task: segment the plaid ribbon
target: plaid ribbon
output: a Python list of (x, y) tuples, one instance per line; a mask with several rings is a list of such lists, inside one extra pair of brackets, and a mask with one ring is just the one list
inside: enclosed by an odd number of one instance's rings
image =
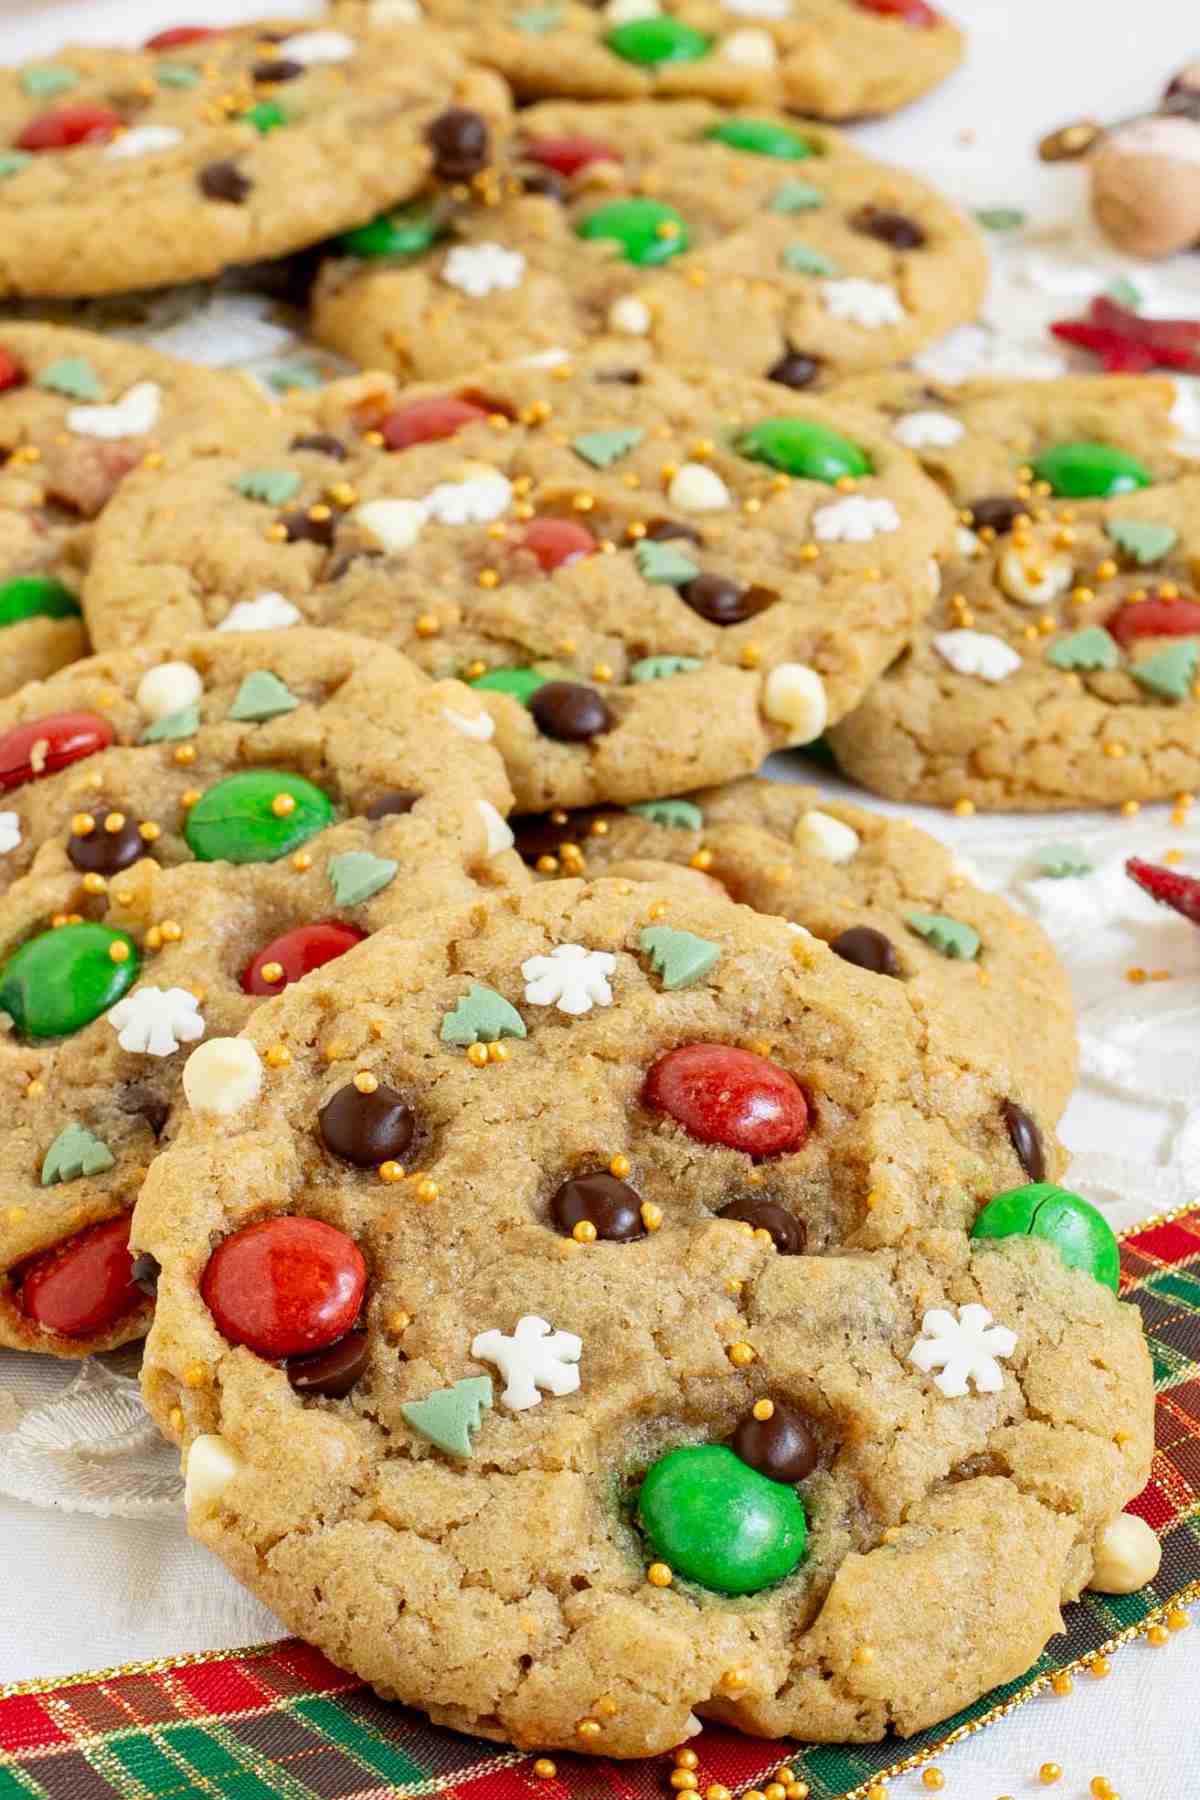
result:
[[(406, 1709), (390, 1705), (296, 1639), (247, 1650), (177, 1659), (0, 1690), (0, 1800), (373, 1800), (437, 1794), (465, 1800), (664, 1800), (669, 1758), (623, 1763), (558, 1754), (554, 1776), (536, 1774), (533, 1757), (441, 1729)], [(772, 1745), (711, 1726), (693, 1741), (700, 1790), (715, 1782), (737, 1792), (762, 1783), (785, 1761), (815, 1800), (855, 1800), (874, 1779), (916, 1766), (1032, 1697), (1065, 1672), (1078, 1671), (1156, 1624), (1174, 1605), (1200, 1598), (1200, 1206), (1138, 1228), (1122, 1244), (1122, 1295), (1141, 1310), (1157, 1377), (1156, 1449), (1150, 1482), (1130, 1508), (1148, 1521), (1163, 1540), (1162, 1568), (1152, 1584), (1129, 1597), (1089, 1594), (1065, 1610), (1066, 1628), (1022, 1678), (989, 1694), (949, 1721), (911, 1739), (864, 1747)]]

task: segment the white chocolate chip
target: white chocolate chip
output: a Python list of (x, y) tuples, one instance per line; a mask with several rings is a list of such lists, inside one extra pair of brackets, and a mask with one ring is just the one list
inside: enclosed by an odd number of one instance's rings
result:
[(781, 664), (768, 674), (763, 693), (763, 710), (770, 720), (787, 728), (789, 744), (797, 745), (808, 743), (820, 736), (828, 720), (828, 707), (824, 685), (818, 673), (807, 665), (789, 662)]
[(851, 323), (868, 330), (903, 324), (908, 316), (894, 288), (887, 284), (862, 277), (848, 277), (822, 282), (822, 295), (826, 309), (832, 317)]
[(1021, 665), (1021, 655), (1004, 640), (992, 634), (965, 629), (958, 629), (934, 635), (933, 648), (946, 664), (960, 674), (974, 676), (993, 684), (1008, 679)]
[(1100, 1529), (1094, 1544), (1094, 1569), (1088, 1587), (1101, 1593), (1128, 1594), (1135, 1592), (1152, 1580), (1157, 1573), (1161, 1562), (1161, 1543), (1151, 1527), (1137, 1515), (1123, 1512), (1111, 1519)]
[(356, 507), (352, 516), (385, 551), (392, 553), (408, 550), (416, 541), (426, 522), (427, 515), (425, 506), (419, 500), (381, 499), (364, 503)]
[(154, 722), (184, 709), (199, 699), (203, 691), (203, 683), (197, 671), (188, 663), (176, 661), (161, 664), (148, 670), (142, 678), (136, 692), (136, 703), (149, 721)]
[(930, 557), (928, 567), (928, 577), (931, 590), (935, 598), (940, 595), (943, 577), (942, 568), (936, 557)]
[(190, 1513), (196, 1509), (212, 1510), (229, 1483), (245, 1468), (244, 1461), (225, 1438), (217, 1434), (202, 1434), (193, 1440), (187, 1455), (184, 1498), (185, 1509)]
[(795, 827), (793, 840), (798, 848), (834, 864), (844, 864), (853, 859), (860, 847), (859, 834), (842, 821), (818, 809), (813, 809), (803, 815)]
[(297, 624), (302, 616), (298, 608), (277, 591), (269, 591), (258, 595), (254, 600), (237, 602), (216, 629), (222, 631), (253, 631), (283, 629)]
[(945, 413), (926, 409), (906, 415), (896, 421), (892, 435), (907, 448), (913, 449), (949, 447), (960, 440), (966, 432), (962, 422)]
[(1010, 548), (1001, 555), (997, 570), (999, 585), (1008, 597), (1026, 606), (1044, 606), (1061, 596), (1074, 582), (1074, 567), (1068, 557), (1039, 558), (1036, 553)]
[(283, 39), (277, 46), (280, 57), (309, 66), (346, 61), (356, 53), (357, 46), (353, 38), (344, 33), (332, 30), (312, 30)]
[(778, 55), (774, 41), (767, 31), (755, 28), (744, 28), (731, 33), (725, 38), (720, 46), (719, 53), (722, 59), (739, 67), (765, 70), (774, 68), (778, 61)]
[(974, 559), (982, 553), (983, 546), (982, 541), (975, 533), (965, 526), (959, 525), (956, 532), (955, 544), (958, 554), (967, 559)]
[(185, 1064), (182, 1077), (185, 1096), (192, 1110), (227, 1117), (237, 1112), (257, 1098), (262, 1086), (263, 1075), (262, 1064), (256, 1048), (247, 1038), (217, 1037), (209, 1040), (192, 1053)]
[(695, 462), (689, 462), (682, 465), (672, 479), (668, 492), (668, 499), (672, 505), (686, 512), (705, 512), (725, 509), (732, 503), (728, 487), (717, 473), (703, 464)]
[(489, 741), (494, 735), (495, 729), (494, 721), (487, 712), (471, 715), (465, 715), (448, 707), (443, 707), (443, 716), (452, 727), (462, 735), (481, 742)]
[(107, 145), (103, 153), (106, 158), (116, 160), (133, 158), (173, 148), (182, 141), (183, 133), (175, 127), (160, 125), (144, 125), (124, 131)]
[(658, 0), (609, 0), (604, 9), (605, 20), (611, 25), (615, 25), (658, 16), (661, 10)]
[(67, 427), (72, 433), (111, 440), (142, 436), (151, 431), (158, 419), (161, 408), (162, 389), (155, 381), (135, 383), (116, 403), (72, 407), (67, 414)]
[(777, 21), (785, 19), (790, 15), (792, 8), (792, 0), (721, 0), (724, 10), (741, 16), (763, 18)]
[(491, 858), (511, 848), (515, 841), (513, 833), (494, 805), (486, 800), (478, 800), (476, 804), (484, 825), (486, 841), (486, 855)]
[(629, 295), (615, 300), (609, 308), (607, 320), (610, 329), (623, 335), (644, 336), (650, 332), (652, 322), (651, 313), (645, 302), (635, 296)]
[(8, 853), (18, 847), (22, 841), (22, 830), (20, 816), (15, 810), (0, 811), (0, 854)]

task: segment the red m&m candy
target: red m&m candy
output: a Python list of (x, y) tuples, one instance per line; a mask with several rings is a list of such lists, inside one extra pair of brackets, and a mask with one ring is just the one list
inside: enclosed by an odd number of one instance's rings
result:
[(467, 425), (484, 420), (488, 417), (484, 409), (468, 400), (447, 395), (415, 401), (388, 414), (379, 424), (378, 428), (389, 450), (397, 451), (423, 443), (442, 440), (453, 436)]
[(201, 1295), (222, 1335), (232, 1343), (244, 1345), (260, 1356), (274, 1360), (321, 1350), (349, 1332), (358, 1314), (366, 1284), (366, 1264), (354, 1241), (344, 1233), (320, 1220), (285, 1215), (246, 1226), (223, 1241), (212, 1254), (201, 1281)]
[(598, 546), (595, 538), (586, 528), (569, 520), (550, 518), (532, 520), (526, 529), (522, 541), (524, 547), (533, 553), (542, 569), (548, 573), (595, 552)]
[(110, 722), (98, 715), (84, 712), (71, 712), (48, 715), (0, 734), (0, 791), (15, 788), (28, 782), (57, 772), (74, 762), (92, 755), (112, 744), (116, 735)]
[(164, 29), (145, 40), (144, 49), (156, 51), (175, 48), (201, 41), (220, 34), (215, 28), (187, 25)]
[(857, 0), (858, 5), (866, 10), (885, 16), (895, 17), (908, 24), (925, 28), (931, 28), (941, 23), (940, 14), (922, 0)]
[(333, 919), (314, 924), (300, 926), (272, 940), (257, 953), (242, 975), (242, 990), (251, 995), (268, 995), (281, 992), (287, 985), (340, 956), (364, 940), (366, 932)]
[(524, 148), (525, 157), (570, 178), (595, 161), (621, 161), (619, 153), (604, 143), (580, 135), (541, 138), (527, 143)]
[(1200, 602), (1192, 600), (1172, 600), (1153, 598), (1124, 604), (1107, 621), (1107, 630), (1123, 648), (1138, 639), (1146, 637), (1180, 637), (1200, 635)]
[(82, 102), (45, 111), (29, 122), (14, 142), (17, 149), (32, 152), (57, 150), (106, 141), (123, 127), (123, 119), (111, 108), (97, 104)]
[(0, 393), (23, 385), (27, 379), (26, 372), (20, 363), (6, 350), (0, 347)]
[(798, 1150), (807, 1138), (809, 1113), (804, 1092), (791, 1075), (770, 1060), (736, 1047), (707, 1043), (691, 1043), (679, 1047), (660, 1058), (650, 1069), (643, 1091), (644, 1104), (675, 1119), (691, 1136), (705, 1143), (724, 1145), (758, 1158)]
[(104, 1332), (147, 1298), (132, 1278), (132, 1259), (128, 1246), (130, 1220), (126, 1214), (84, 1231), (27, 1264), (20, 1286), (20, 1305), (27, 1318), (44, 1329), (68, 1337), (92, 1336)]

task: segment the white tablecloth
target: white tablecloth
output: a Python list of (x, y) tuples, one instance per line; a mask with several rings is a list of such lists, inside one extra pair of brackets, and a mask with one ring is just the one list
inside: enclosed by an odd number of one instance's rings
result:
[[(187, 1538), (171, 1493), (175, 1470), (153, 1441), (121, 1376), (95, 1371), (66, 1403), (61, 1393), (78, 1371), (32, 1359), (0, 1358), (0, 1683), (256, 1641), (278, 1635), (278, 1624)], [(1144, 902), (1121, 875), (1121, 858), (1180, 846), (1200, 874), (1200, 832), (1170, 827), (1165, 809), (1147, 809), (1135, 823), (1091, 814), (1053, 820), (955, 820), (907, 808), (909, 815), (954, 842), (983, 879), (1041, 916), (1071, 968), (1081, 1012), (1085, 1075), (1063, 1130), (1075, 1156), (1071, 1180), (1123, 1225), (1200, 1195), (1200, 941), (1192, 927)], [(1057, 123), (1084, 114), (1113, 119), (1149, 103), (1174, 69), (1200, 52), (1194, 9), (1175, 0), (1141, 0), (1141, 4), (957, 0), (956, 12), (973, 35), (967, 68), (918, 107), (858, 133), (864, 146), (929, 173), (969, 205), (1026, 207), (1035, 223), (1005, 253), (987, 315), (990, 332), (958, 334), (935, 367), (1005, 365), (1044, 373), (1044, 319), (1077, 310), (1121, 265), (1079, 227), (1080, 172), (1033, 161), (1032, 140)], [(1062, 1800), (1085, 1800), (1092, 1776), (1104, 1774), (1127, 1800), (1188, 1800), (1200, 1791), (1200, 1732), (1196, 1724), (1200, 1623), (1159, 1650), (1140, 1642), (1121, 1652), (1107, 1681), (1082, 1677), (1070, 1698), (1040, 1698), (941, 1759), (953, 1800), (991, 1800), (1041, 1791), (1036, 1770), (1049, 1759), (1063, 1765)], [(316, 5), (181, 0), (178, 15), (149, 0), (0, 0), (0, 59), (46, 53), (69, 37), (133, 42), (180, 16), (199, 23), (317, 11)], [(1200, 312), (1200, 261), (1132, 274), (1152, 310)], [(1085, 844), (1097, 868), (1084, 882), (1031, 879), (1031, 849), (1054, 840)], [(62, 1435), (98, 1446), (82, 1482), (79, 1463), (55, 1460)], [(1135, 989), (1123, 977), (1129, 965), (1169, 969), (1170, 981)], [(894, 1784), (898, 1796), (926, 1792), (913, 1774)]]

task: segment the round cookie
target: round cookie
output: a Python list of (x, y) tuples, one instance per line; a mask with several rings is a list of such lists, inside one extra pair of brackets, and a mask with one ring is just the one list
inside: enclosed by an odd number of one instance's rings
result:
[(216, 276), (229, 265), (279, 257), (360, 222), (419, 189), (432, 174), (453, 183), (472, 179), (489, 160), (488, 122), (504, 120), (509, 105), (503, 85), (491, 74), (470, 69), (444, 36), (430, 30), (344, 19), (337, 27), (281, 22), (217, 31), (184, 28), (160, 33), (138, 52), (68, 46), (43, 62), (0, 70), (0, 229), (4, 241), (0, 295), (93, 296)]
[(594, 354), (576, 365), (491, 367), (453, 388), (398, 390), (391, 378), (373, 374), (334, 385), (241, 434), (215, 424), (125, 489), (98, 532), (84, 606), (97, 645), (163, 641), (219, 621), (264, 591), (285, 596), (290, 615), (388, 640), (430, 672), (478, 681), (520, 805), (529, 810), (677, 792), (754, 769), (771, 749), (812, 739), (853, 706), (906, 640), (931, 600), (931, 558), (954, 530), (951, 509), (903, 449), (862, 431), (858, 415), (724, 372), (632, 368)]
[(173, 439), (218, 416), (246, 427), (262, 415), (264, 395), (243, 378), (190, 365), (143, 347), (79, 330), (12, 321), (0, 323), (0, 665), (0, 694), (11, 693), (25, 682), (40, 679), (84, 654), (87, 646), (78, 598), (87, 556), (87, 525), (99, 514), (126, 473)]
[[(978, 1127), (948, 1116), (912, 1013), (897, 992), (865, 989), (827, 948), (728, 901), (671, 891), (667, 907), (631, 884), (559, 882), (450, 917), (417, 938), (392, 929), (257, 1013), (236, 1047), (258, 1090), (223, 1117), (221, 1079), (193, 1083), (193, 1111), (143, 1187), (134, 1242), (162, 1268), (143, 1377), (150, 1410), (186, 1451), (189, 1528), (289, 1625), (382, 1691), (457, 1729), (532, 1746), (641, 1757), (686, 1741), (703, 1714), (760, 1734), (846, 1741), (917, 1730), (1029, 1667), (1092, 1572), (1095, 1537), (1145, 1481), (1151, 1452), (1152, 1379), (1136, 1312), (1034, 1237), (971, 1247), (960, 1230), (922, 1230), (902, 1250), (836, 1251), (838, 1232), (862, 1240), (903, 1190), (928, 1223), (955, 1207), (940, 1163)], [(982, 1085), (959, 1073), (946, 1095)]]
[(574, 353), (597, 337), (642, 348), (677, 366), (695, 362), (698, 344), (717, 362), (800, 390), (833, 377), (901, 362), (953, 326), (974, 317), (985, 291), (986, 261), (978, 232), (968, 219), (920, 178), (867, 158), (831, 129), (760, 112), (732, 116), (703, 101), (606, 105), (553, 102), (524, 111), (507, 160), (471, 201), (457, 204), (430, 196), (340, 240), (344, 253), (326, 262), (313, 292), (312, 323), (316, 337), (365, 367), (389, 368), (407, 379), (453, 378), (483, 360), (558, 349)]
[(0, 1343), (74, 1357), (143, 1334), (148, 1310), (129, 1283), (126, 1218), (157, 1142), (168, 1137), (187, 1050), (240, 1029), (258, 1002), (387, 922), (458, 904), (493, 887), (526, 881), (502, 817), (511, 799), (496, 752), (463, 732), (482, 708), (459, 684), (427, 682), (399, 653), (338, 634), (300, 630), (282, 634), (221, 633), (182, 642), (169, 655), (146, 649), (89, 659), (0, 703), (0, 868), (8, 884), (0, 900), (0, 1101), (7, 1121), (0, 1231)]
[(1015, 1157), (1013, 1181), (1041, 1181), (1049, 1165), (1041, 1127), (1054, 1127), (1071, 1095), (1078, 1063), (1069, 980), (1037, 924), (967, 879), (950, 850), (918, 828), (794, 784), (754, 779), (628, 809), (530, 816), (512, 820), (518, 851), (542, 874), (617, 876), (654, 881), (684, 877), (696, 883), (718, 883), (738, 902), (790, 920), (831, 944), (868, 984), (898, 980), (941, 1055), (970, 1069), (998, 1071)]
[(962, 511), (957, 552), (944, 563), (941, 597), (903, 655), (830, 738), (841, 767), (870, 788), (894, 798), (985, 809), (1039, 810), (1160, 800), (1200, 787), (1200, 706), (1195, 693), (1200, 654), (1199, 530), (1200, 474), (1174, 451), (1173, 384), (1162, 379), (1089, 376), (1026, 382), (989, 381), (944, 388), (901, 373), (847, 386), (838, 395), (872, 407), (894, 440), (909, 446)]
[[(418, 0), (393, 0), (366, 0), (368, 18), (420, 17), (459, 34), (467, 53), (501, 72), (524, 101), (567, 94), (579, 99), (700, 98), (727, 105), (773, 105), (828, 118), (851, 119), (892, 112), (944, 79), (962, 59), (963, 39), (957, 27), (924, 0), (662, 0), (594, 6), (575, 0), (563, 6), (528, 7), (511, 0), (480, 9), (469, 0)], [(362, 0), (350, 0), (350, 15), (363, 14)]]

